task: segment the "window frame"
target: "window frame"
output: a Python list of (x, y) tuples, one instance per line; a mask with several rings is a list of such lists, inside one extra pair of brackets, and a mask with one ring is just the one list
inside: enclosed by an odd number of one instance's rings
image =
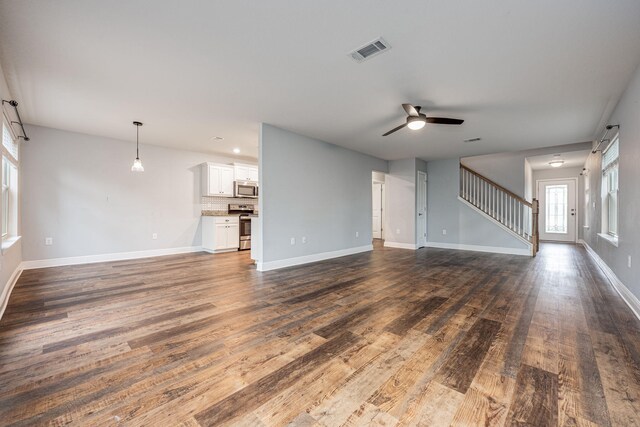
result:
[[(0, 164), (2, 176), (2, 196), (0, 199), (1, 209), (0, 213), (2, 216), (0, 227), (0, 233), (2, 241), (2, 247), (5, 248), (5, 241), (9, 246), (12, 241), (18, 239), (20, 235), (19, 230), (19, 224), (17, 207), (19, 198), (19, 169), (20, 147), (18, 138), (10, 124), (10, 120), (3, 108), (2, 121), (2, 138), (1, 151), (2, 163)], [(13, 144), (16, 144), (16, 151), (17, 159), (13, 154), (4, 144), (5, 128)], [(5, 178), (9, 181), (5, 184)], [(14, 170), (9, 169), (11, 166)], [(5, 166), (5, 158), (7, 163)]]
[[(619, 186), (619, 150), (620, 146), (619, 133), (616, 133), (607, 147), (602, 153), (602, 225), (602, 233), (607, 235), (615, 239), (619, 238)], [(605, 164), (606, 154), (615, 147), (617, 151), (616, 157)]]

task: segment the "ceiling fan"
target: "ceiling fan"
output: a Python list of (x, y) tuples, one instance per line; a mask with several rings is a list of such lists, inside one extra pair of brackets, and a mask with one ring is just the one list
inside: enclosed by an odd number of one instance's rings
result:
[(451, 118), (433, 117), (428, 117), (424, 114), (420, 112), (421, 106), (413, 106), (410, 104), (402, 104), (402, 106), (408, 115), (406, 119), (406, 123), (399, 126), (383, 134), (382, 136), (387, 136), (405, 127), (408, 127), (413, 130), (417, 130), (423, 128), (426, 123), (444, 124), (451, 125), (461, 125), (465, 120)]

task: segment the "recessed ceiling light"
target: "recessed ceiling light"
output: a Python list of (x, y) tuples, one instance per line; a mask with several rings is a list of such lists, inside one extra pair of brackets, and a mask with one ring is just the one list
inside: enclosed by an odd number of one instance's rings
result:
[(240, 149), (238, 148), (234, 148), (233, 151), (233, 153), (238, 154), (240, 153)]
[(210, 139), (212, 140), (217, 141), (223, 140), (225, 138), (218, 136), (214, 136)]
[(465, 139), (464, 142), (466, 143), (477, 142), (481, 140), (481, 138), (479, 137), (474, 137), (476, 138)]

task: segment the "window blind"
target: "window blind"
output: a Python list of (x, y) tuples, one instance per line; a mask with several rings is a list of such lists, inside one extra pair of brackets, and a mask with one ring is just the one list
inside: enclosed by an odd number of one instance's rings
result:
[(617, 163), (619, 156), (619, 146), (618, 142), (619, 140), (617, 136), (616, 136), (613, 141), (603, 154), (602, 161), (602, 170), (604, 171)]
[(14, 161), (18, 162), (18, 152), (19, 154), (18, 143), (14, 139), (10, 131), (5, 123), (3, 123), (2, 143), (4, 147), (13, 158)]

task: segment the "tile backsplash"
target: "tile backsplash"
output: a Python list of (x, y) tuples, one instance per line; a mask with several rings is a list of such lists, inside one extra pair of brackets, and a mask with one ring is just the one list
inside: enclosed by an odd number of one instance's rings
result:
[(259, 209), (258, 208), (258, 199), (250, 198), (231, 198), (227, 197), (207, 196), (201, 196), (201, 210), (206, 211), (228, 211), (228, 204), (238, 204), (255, 205), (255, 210)]

